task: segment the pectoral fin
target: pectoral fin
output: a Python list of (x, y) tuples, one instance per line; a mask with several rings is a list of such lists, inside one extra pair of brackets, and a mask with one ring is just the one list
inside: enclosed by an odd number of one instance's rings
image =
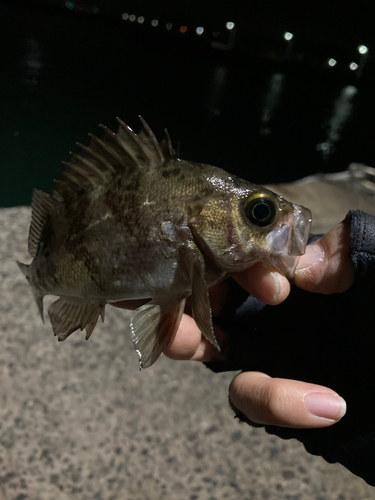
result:
[(66, 297), (61, 297), (49, 307), (48, 311), (55, 337), (57, 334), (59, 342), (65, 340), (71, 333), (80, 328), (81, 330), (86, 329), (86, 341), (90, 337), (100, 315), (104, 322), (104, 305), (92, 304), (80, 301), (75, 301)]
[(204, 276), (202, 266), (197, 255), (192, 258), (191, 270), (192, 286), (192, 291), (191, 304), (193, 317), (198, 327), (207, 340), (209, 340), (220, 352), (220, 347), (218, 344), (214, 334), (212, 322), (212, 317), (208, 293), (206, 284), (204, 280)]
[(179, 326), (185, 303), (185, 299), (175, 299), (161, 303), (150, 302), (137, 309), (131, 320), (131, 328), (134, 347), (139, 357), (140, 369), (148, 368), (154, 364), (159, 357), (163, 350), (173, 339)]

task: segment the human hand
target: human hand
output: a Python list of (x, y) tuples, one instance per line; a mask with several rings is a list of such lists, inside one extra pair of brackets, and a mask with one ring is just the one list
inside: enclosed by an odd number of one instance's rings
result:
[[(344, 401), (331, 389), (321, 386), (288, 379), (272, 378), (265, 374), (257, 372), (243, 372), (235, 377), (231, 384), (229, 393), (231, 402), (236, 411), (246, 416), (251, 421), (258, 424), (302, 428), (325, 427), (334, 424), (345, 414), (346, 406)], [(354, 281), (354, 268), (349, 258), (350, 228), (349, 220), (345, 220), (318, 241), (308, 246), (305, 255), (300, 258), (294, 281), (297, 286), (307, 291), (325, 294), (339, 293), (348, 289)], [(166, 355), (174, 359), (196, 360), (206, 362), (226, 358), (228, 334), (214, 324), (216, 337), (222, 349), (220, 353), (202, 336), (194, 321), (189, 315), (185, 314), (174, 340), (164, 351)], [(278, 273), (270, 271), (260, 266), (256, 266), (234, 277), (246, 291), (266, 304), (277, 305), (286, 299), (290, 291), (289, 281)], [(218, 315), (225, 303), (227, 292), (226, 282), (210, 289), (213, 318)]]

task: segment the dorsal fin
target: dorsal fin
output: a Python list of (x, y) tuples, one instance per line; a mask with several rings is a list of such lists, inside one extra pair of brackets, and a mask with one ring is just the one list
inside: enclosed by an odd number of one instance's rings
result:
[(28, 240), (28, 249), (29, 253), (33, 258), (37, 253), (38, 247), (41, 237), (42, 230), (46, 220), (52, 209), (57, 202), (48, 194), (40, 190), (35, 189), (33, 190), (32, 205), (32, 214)]
[(76, 143), (82, 150), (77, 154), (71, 153), (70, 162), (63, 162), (65, 169), (62, 174), (61, 180), (56, 181), (56, 191), (53, 198), (60, 199), (65, 199), (80, 189), (91, 189), (102, 184), (115, 173), (129, 173), (136, 169), (148, 170), (158, 165), (162, 165), (175, 157), (176, 155), (167, 131), (165, 138), (160, 144), (148, 125), (143, 118), (139, 116), (143, 129), (137, 134), (127, 125), (121, 119), (117, 118), (119, 126), (116, 134), (104, 125), (99, 125), (104, 131), (104, 137), (100, 139), (89, 133), (91, 140), (89, 147)]

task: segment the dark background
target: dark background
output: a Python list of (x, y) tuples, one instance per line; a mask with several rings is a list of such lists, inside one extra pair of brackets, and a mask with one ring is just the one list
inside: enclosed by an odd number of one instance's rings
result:
[[(181, 158), (214, 164), (257, 183), (289, 181), (314, 173), (344, 170), (352, 160), (375, 165), (374, 139), (375, 135), (375, 83), (374, 2), (252, 0), (239, 2), (103, 0), (75, 1), (0, 1), (0, 206), (30, 204), (32, 187), (50, 190), (61, 168), (60, 161), (69, 159), (69, 150), (76, 150), (75, 141), (88, 142), (87, 132), (101, 133), (97, 126), (101, 122), (114, 129), (117, 115), (138, 131), (137, 115), (142, 114), (160, 139), (166, 126), (175, 145), (181, 140)], [(361, 56), (358, 51), (359, 44), (368, 46), (368, 53)], [(284, 39), (284, 32), (294, 33), (291, 42)], [(338, 63), (331, 68), (326, 61), (333, 57)], [(122, 18), (123, 14), (137, 16), (134, 21)], [(232, 31), (225, 28), (228, 21), (236, 24)], [(196, 35), (197, 26), (205, 27), (202, 35)], [(348, 67), (353, 62), (359, 66), (354, 72)], [(158, 26), (150, 25), (157, 18)]]

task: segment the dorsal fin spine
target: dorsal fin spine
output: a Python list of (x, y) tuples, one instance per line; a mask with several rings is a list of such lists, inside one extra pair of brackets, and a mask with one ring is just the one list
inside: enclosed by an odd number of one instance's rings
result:
[(65, 177), (69, 178), (68, 179), (79, 187), (81, 186), (79, 179), (78, 179), (73, 175), (70, 172), (64, 171), (62, 175)]
[(79, 155), (74, 154), (72, 158), (73, 160), (78, 161), (82, 163), (91, 170), (104, 180), (105, 180), (105, 173), (94, 165), (93, 163)]
[(113, 175), (129, 175), (138, 169), (142, 172), (146, 172), (151, 168), (155, 168), (177, 157), (167, 130), (165, 130), (165, 138), (159, 143), (151, 129), (145, 120), (140, 115), (139, 117), (143, 127), (138, 135), (118, 117), (117, 119), (119, 126), (116, 133), (103, 125), (98, 125), (103, 129), (105, 134), (101, 140), (90, 133), (91, 142), (89, 146), (77, 143), (81, 150), (78, 154), (72, 153), (69, 162), (63, 162), (66, 168), (63, 173), (61, 180), (56, 182), (56, 189), (51, 198), (57, 202), (62, 202), (77, 194), (77, 186), (84, 189), (94, 189), (103, 183), (108, 183)]
[(94, 187), (95, 185), (95, 184), (92, 178), (92, 176), (90, 176), (89, 172), (77, 165), (73, 163), (69, 162), (62, 161), (62, 162), (64, 165), (83, 177), (89, 181)]
[(168, 149), (170, 157), (171, 158), (175, 157), (175, 151), (174, 151), (171, 139), (169, 133), (167, 129), (164, 129), (165, 134), (168, 147)]
[(165, 159), (163, 155), (158, 142), (154, 134), (151, 129), (147, 123), (140, 114), (139, 118), (146, 133), (153, 145), (155, 150), (159, 156), (160, 160), (164, 163)]
[[(106, 146), (102, 140), (101, 140), (93, 134), (89, 133), (88, 136), (89, 134), (90, 139), (103, 149), (107, 154), (111, 155), (113, 159), (121, 165), (123, 165), (123, 161), (119, 155), (114, 151)], [(114, 172), (115, 172), (115, 168), (111, 167), (113, 171)]]
[[(78, 142), (76, 144), (84, 151), (90, 156), (97, 160), (100, 163), (105, 167), (108, 171), (113, 172), (115, 171), (113, 167), (109, 164), (107, 160), (97, 153), (95, 152), (90, 148)], [(104, 179), (105, 178), (105, 174), (103, 178)]]
[(126, 144), (119, 140), (119, 139), (115, 133), (107, 127), (103, 125), (100, 125), (108, 136), (109, 137), (116, 142), (119, 147), (133, 160), (138, 167), (142, 166), (141, 165), (137, 157), (133, 152)]
[[(73, 186), (69, 186), (71, 185), (65, 183), (62, 181), (58, 180), (54, 180), (55, 184), (56, 187), (58, 191), (58, 195), (62, 198), (62, 201), (64, 201), (64, 196), (63, 196), (66, 192), (67, 191), (73, 192)], [(61, 195), (59, 191), (61, 191), (62, 194)]]
[(139, 137), (133, 130), (118, 117), (115, 118), (118, 122), (120, 126), (135, 142), (138, 146), (140, 150), (143, 154), (145, 158), (152, 161), (153, 159), (150, 155), (142, 140)]
[[(63, 198), (55, 189), (54, 191), (53, 189), (52, 194), (53, 199), (59, 202), (63, 202)], [(56, 179), (54, 182), (56, 183)]]

